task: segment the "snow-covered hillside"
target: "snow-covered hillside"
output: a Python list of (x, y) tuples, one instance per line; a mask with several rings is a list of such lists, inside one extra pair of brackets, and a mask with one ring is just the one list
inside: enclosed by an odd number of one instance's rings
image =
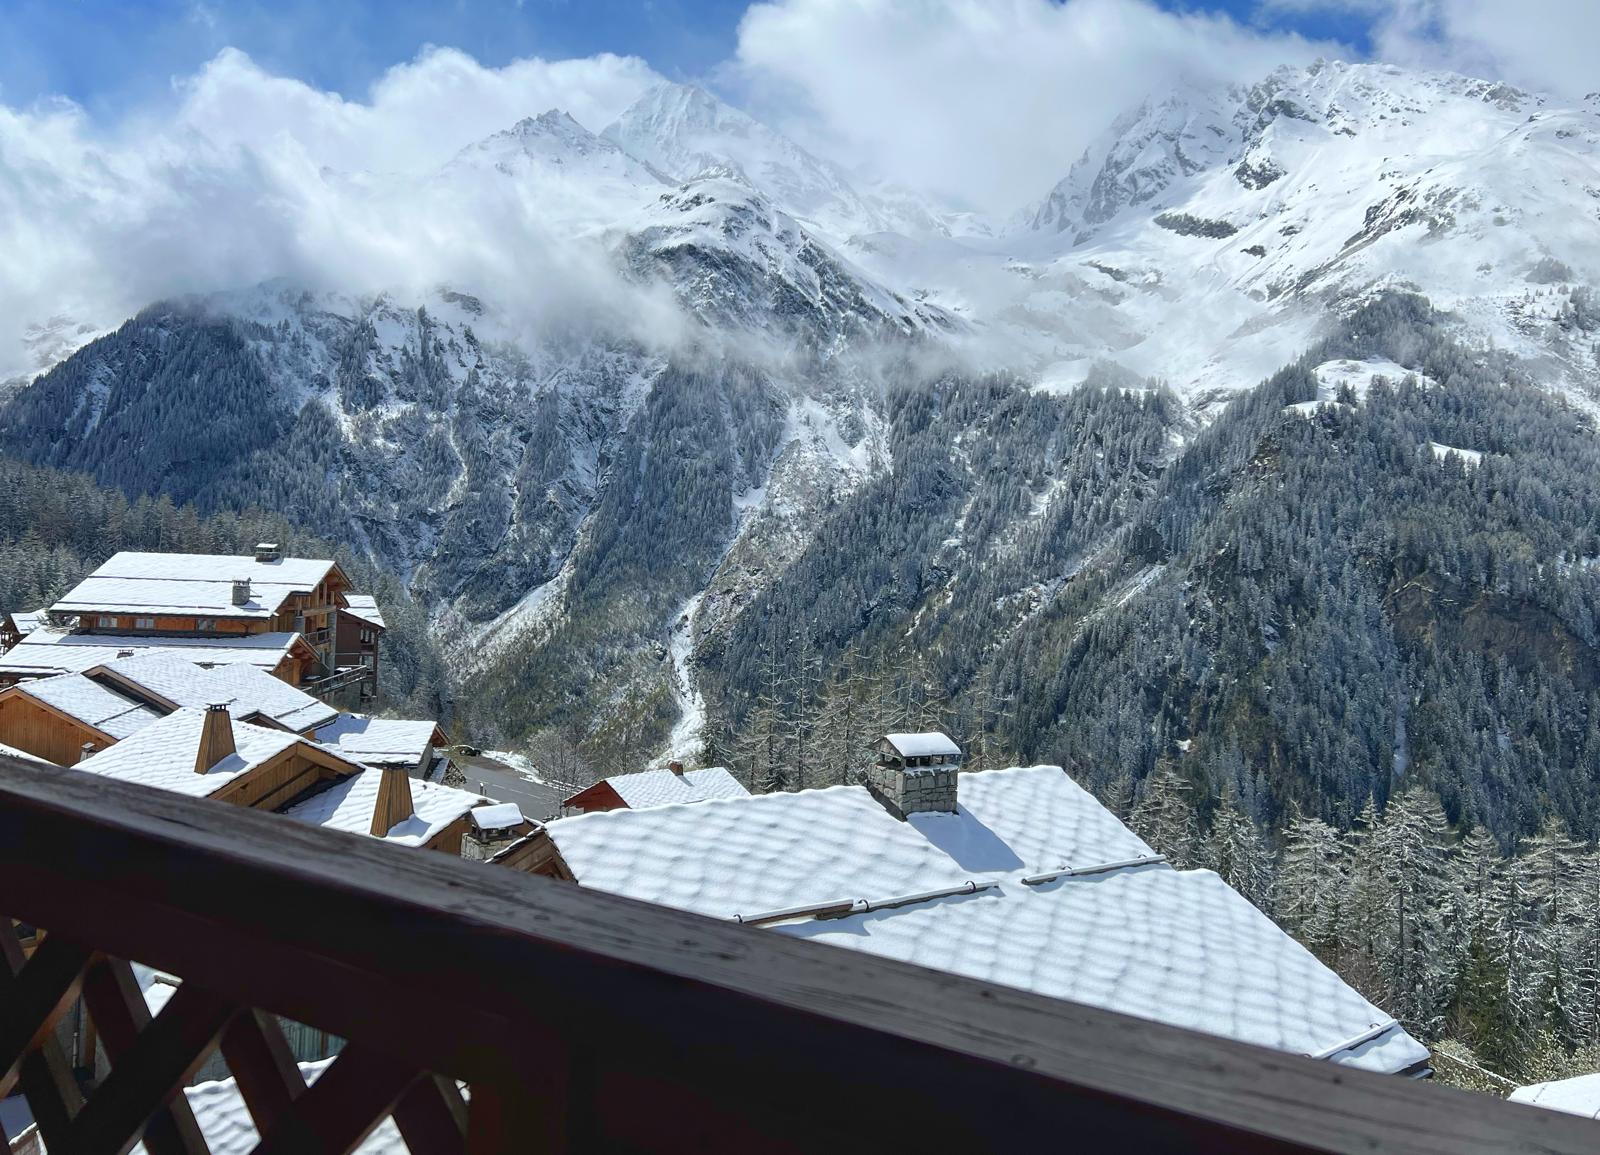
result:
[(1034, 343), (1044, 378), (1069, 384), (1096, 357), (1107, 356), (1140, 373), (1158, 375), (1201, 402), (1248, 384), (1301, 349), (1326, 310), (1344, 308), (1382, 287), (1413, 288), (1459, 316), (1468, 339), (1514, 349), (1534, 362), (1549, 385), (1586, 396), (1597, 390), (1596, 335), (1570, 323), (1573, 290), (1600, 280), (1600, 119), (1594, 108), (1568, 108), (1495, 82), (1381, 66), (1332, 63), (1278, 72), (1250, 89), (1170, 92), (1121, 120), (1028, 218), (1029, 229), (1010, 243), (1021, 282), (994, 321)]
[[(697, 87), (657, 86), (600, 133), (553, 109), (483, 139), (424, 177), (324, 176), (369, 196), (374, 215), (412, 199), (439, 219), (482, 212), (582, 253), (582, 261), (526, 265), (512, 236), (490, 254), (504, 281), (354, 293), (284, 281), (163, 304), (67, 357), (111, 324), (60, 320), (38, 331), (32, 357), (67, 359), (7, 403), (13, 444), (42, 462), (86, 470), (129, 490), (242, 502), (277, 490), (408, 582), (465, 672), (504, 677), (521, 655), (548, 644), (595, 664), (582, 688), (548, 691), (696, 713), (695, 658), (808, 548), (824, 515), (893, 464), (893, 405), (951, 367), (1011, 370), (1039, 393), (1068, 393), (1090, 376), (1127, 386), (1162, 379), (1205, 421), (1224, 401), (1300, 355), (1327, 324), (1385, 289), (1414, 288), (1448, 311), (1464, 344), (1516, 352), (1528, 377), (1589, 404), (1600, 392), (1600, 112), (1466, 77), (1332, 63), (1276, 72), (1254, 86), (1171, 89), (1121, 116), (1045, 196), (1004, 226), (950, 211), (918, 193), (861, 180)], [(212, 430), (203, 454), (151, 433), (171, 407), (234, 390), (239, 410), (267, 418)], [(1416, 366), (1351, 360), (1319, 369), (1325, 391), (1307, 412)]]

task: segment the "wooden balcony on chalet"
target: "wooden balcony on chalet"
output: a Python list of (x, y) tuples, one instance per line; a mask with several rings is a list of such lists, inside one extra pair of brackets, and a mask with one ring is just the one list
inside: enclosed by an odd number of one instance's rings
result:
[[(417, 853), (263, 814), (70, 771), (53, 773), (0, 757), (0, 1093), (21, 1085), (50, 1153), (126, 1152), (140, 1137), (152, 1155), (207, 1150), (181, 1087), (219, 1047), (266, 1152), (348, 1152), (391, 1116), (412, 1152), (675, 1151), (1591, 1152), (1600, 1134), (1594, 1122), (1399, 1078), (1370, 1074), (483, 865)], [(52, 1027), (81, 998), (110, 1059), (110, 1074), (84, 1088), (68, 1072)], [(344, 1051), (309, 1089), (285, 1048), (279, 1016), (347, 1039)], [(130, 959), (180, 977), (182, 984), (153, 1019), (131, 976)], [(46, 932), (30, 957), (21, 953), (11, 919)]]

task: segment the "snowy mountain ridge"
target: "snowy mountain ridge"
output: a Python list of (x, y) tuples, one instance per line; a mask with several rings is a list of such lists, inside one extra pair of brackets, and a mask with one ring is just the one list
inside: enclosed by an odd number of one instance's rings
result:
[[(1005, 230), (958, 218), (901, 189), (855, 186), (846, 172), (700, 89), (670, 84), (653, 89), (599, 134), (552, 109), (474, 143), (416, 185), (383, 190), (373, 209), (414, 194), (443, 216), (488, 207), (582, 248), (593, 286), (562, 281), (563, 270), (503, 265), (556, 301), (588, 290), (620, 297), (613, 315), (532, 316), (520, 283), (352, 293), (282, 281), (161, 304), (73, 354), (7, 402), (15, 445), (44, 463), (85, 470), (132, 491), (242, 502), (269, 486), (407, 582), (467, 678), (512, 679), (529, 652), (596, 664), (582, 687), (529, 686), (529, 700), (572, 694), (681, 718), (703, 709), (692, 667), (726, 641), (732, 623), (807, 554), (825, 517), (896, 464), (895, 416), (952, 370), (1004, 370), (1040, 393), (1069, 393), (1087, 381), (1169, 385), (1190, 409), (1173, 430), (1193, 430), (1229, 399), (1300, 356), (1329, 324), (1389, 288), (1421, 292), (1447, 313), (1465, 345), (1512, 351), (1529, 379), (1592, 406), (1600, 390), (1600, 154), (1600, 100), (1575, 109), (1492, 82), (1371, 65), (1323, 64), (1279, 71), (1251, 86), (1178, 86), (1120, 117), (1042, 200)], [(196, 405), (207, 389), (270, 418), (221, 430), (205, 453), (149, 435), (177, 396)], [(996, 540), (1011, 541), (1054, 506), (1048, 483)], [(675, 316), (668, 335), (622, 321), (661, 298)], [(982, 472), (959, 440), (949, 448), (954, 475)], [(1351, 372), (1358, 397), (1378, 370), (1362, 360)], [(92, 330), (61, 321), (40, 344)], [(985, 533), (1009, 513), (977, 511)], [(212, 377), (179, 372), (194, 362), (218, 367)], [(961, 527), (936, 547), (961, 554)], [(676, 751), (694, 736), (667, 722)], [(1374, 360), (1388, 377), (1417, 366)], [(1029, 597), (1069, 580), (1053, 573)]]

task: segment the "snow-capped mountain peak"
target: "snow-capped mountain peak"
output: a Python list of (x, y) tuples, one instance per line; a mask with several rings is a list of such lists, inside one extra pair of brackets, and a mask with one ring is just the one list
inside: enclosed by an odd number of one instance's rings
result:
[(652, 87), (601, 134), (631, 154), (681, 182), (711, 171), (734, 169), (767, 195), (776, 206), (839, 243), (859, 234), (889, 231), (911, 233), (942, 230), (937, 217), (928, 207), (863, 195), (840, 166), (817, 157), (786, 136), (696, 86), (666, 83)]

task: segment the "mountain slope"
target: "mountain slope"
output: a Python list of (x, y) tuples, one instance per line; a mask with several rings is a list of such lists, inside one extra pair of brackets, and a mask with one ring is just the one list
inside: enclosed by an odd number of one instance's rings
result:
[(1107, 313), (1112, 346), (1062, 331), (1048, 377), (1070, 382), (1095, 355), (1108, 355), (1137, 372), (1160, 375), (1187, 393), (1211, 401), (1294, 354), (1328, 311), (1351, 307), (1379, 288), (1413, 288), (1458, 316), (1464, 337), (1509, 348), (1544, 365), (1548, 384), (1585, 398), (1600, 389), (1594, 339), (1565, 320), (1575, 292), (1600, 281), (1600, 117), (1589, 108), (1565, 108), (1507, 86), (1449, 74), (1409, 73), (1385, 66), (1332, 64), (1279, 72), (1249, 89), (1172, 93), (1119, 122), (1032, 215), (1023, 302), (1065, 293), (1084, 311)]

